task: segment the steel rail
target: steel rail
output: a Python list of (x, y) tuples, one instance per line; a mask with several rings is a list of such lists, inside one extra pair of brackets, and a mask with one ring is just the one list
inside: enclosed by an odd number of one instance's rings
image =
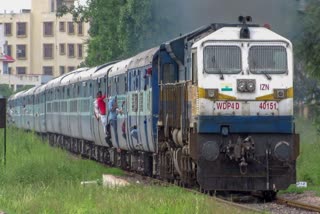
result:
[(282, 205), (286, 205), (292, 207), (301, 209), (309, 211), (319, 212), (320, 214), (320, 207), (296, 201), (286, 199), (281, 197), (277, 197), (275, 201), (277, 203)]
[(198, 190), (190, 188), (183, 187), (174, 183), (172, 183), (155, 178), (145, 176), (142, 177), (146, 177), (150, 179), (159, 185), (160, 184), (166, 186), (172, 186), (182, 188), (182, 189), (192, 193), (195, 194), (204, 196), (208, 197), (208, 198), (216, 201), (216, 202), (225, 204), (242, 210), (251, 212), (256, 213), (262, 213), (265, 211), (260, 209), (248, 206), (238, 203), (227, 200), (214, 195), (206, 194), (208, 193), (203, 193)]
[[(246, 211), (254, 213), (262, 213), (265, 211), (260, 209), (248, 206), (238, 203), (226, 200), (215, 195), (211, 195), (205, 192), (202, 192), (197, 189), (190, 188), (184, 187), (173, 182), (168, 182), (160, 179), (147, 176), (124, 169), (121, 169), (125, 172), (130, 175), (137, 175), (145, 178), (151, 180), (153, 185), (177, 187), (197, 195), (202, 195), (209, 198), (210, 199), (214, 200), (219, 203), (223, 203), (230, 206)], [(74, 156), (79, 157), (79, 155), (65, 148), (61, 148), (67, 151), (70, 155)], [(104, 166), (110, 167), (112, 166), (105, 163), (102, 163), (96, 160), (95, 162)], [(83, 159), (89, 159), (91, 158), (81, 155), (80, 158)], [(53, 147), (58, 147), (60, 146), (53, 145)]]

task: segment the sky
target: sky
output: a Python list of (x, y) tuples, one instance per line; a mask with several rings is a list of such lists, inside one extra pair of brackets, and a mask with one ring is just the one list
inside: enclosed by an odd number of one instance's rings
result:
[[(8, 13), (9, 12), (13, 10), (13, 11), (18, 12), (22, 9), (30, 9), (31, 7), (31, 0), (0, 0), (0, 13), (3, 13), (5, 9)], [(85, 3), (87, 1), (85, 0), (80, 0), (81, 3)]]

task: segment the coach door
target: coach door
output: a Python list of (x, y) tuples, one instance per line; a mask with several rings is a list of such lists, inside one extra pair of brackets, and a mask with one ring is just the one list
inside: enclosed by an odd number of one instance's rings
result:
[[(95, 118), (94, 113), (94, 111), (92, 115), (93, 123), (93, 131), (96, 144), (102, 145), (105, 146), (107, 145), (105, 139), (105, 135), (104, 131), (103, 126), (100, 120), (99, 121)], [(106, 93), (106, 78), (104, 77), (100, 78), (97, 78), (99, 79), (93, 81), (94, 85), (93, 84), (94, 90), (93, 98), (92, 102), (93, 106), (93, 112), (94, 110), (94, 103), (96, 99), (96, 95), (98, 91), (101, 91), (104, 96)]]

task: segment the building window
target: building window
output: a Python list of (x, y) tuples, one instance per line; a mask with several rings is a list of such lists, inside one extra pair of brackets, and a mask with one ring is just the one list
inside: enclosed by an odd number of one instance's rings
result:
[(45, 36), (53, 36), (53, 22), (44, 22), (43, 25), (43, 31), (44, 29), (43, 34)]
[(72, 22), (68, 22), (68, 34), (74, 34), (74, 23)]
[(5, 23), (5, 36), (11, 36), (12, 34), (12, 23)]
[(56, 2), (57, 6), (57, 10), (58, 9), (62, 6), (63, 6), (63, 0), (57, 0)]
[(68, 44), (68, 57), (75, 57), (75, 53), (74, 48), (75, 45), (73, 44)]
[(17, 45), (16, 48), (16, 58), (19, 59), (26, 59), (26, 45)]
[(59, 67), (60, 75), (63, 75), (65, 72), (65, 66), (61, 66)]
[(78, 58), (83, 58), (83, 48), (82, 44), (78, 44)]
[(83, 35), (83, 23), (81, 22), (82, 23), (78, 23), (78, 35)]
[(60, 55), (65, 55), (65, 44), (61, 43), (60, 45), (59, 43), (59, 47)]
[(53, 67), (51, 66), (44, 66), (43, 69), (43, 74), (46, 75), (53, 75)]
[(18, 22), (17, 25), (17, 37), (23, 37), (27, 36), (27, 32), (25, 31), (27, 31), (26, 27), (27, 29), (27, 23), (25, 22)]
[(74, 71), (75, 69), (75, 67), (73, 66), (68, 66), (68, 72)]
[(12, 46), (11, 45), (7, 45), (6, 48), (6, 55), (12, 56)]
[(61, 21), (59, 23), (59, 31), (61, 32), (65, 32), (65, 22)]
[(53, 44), (43, 44), (43, 55), (44, 59), (48, 59), (49, 57), (49, 59), (53, 58)]
[(55, 10), (55, 6), (54, 8), (55, 4), (54, 6), (54, 0), (51, 0), (51, 12), (54, 12)]
[(17, 74), (20, 75), (26, 74), (26, 67), (16, 67)]

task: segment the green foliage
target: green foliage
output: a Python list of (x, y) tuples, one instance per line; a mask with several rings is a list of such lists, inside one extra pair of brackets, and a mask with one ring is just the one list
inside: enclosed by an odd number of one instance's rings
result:
[(320, 90), (319, 86), (320, 76), (320, 27), (319, 23), (320, 17), (320, 1), (316, 0), (311, 0), (305, 12), (303, 20), (303, 27), (301, 31), (301, 36), (297, 46), (298, 54), (299, 58), (302, 62), (302, 64), (306, 73), (301, 73), (295, 76), (295, 85), (297, 89), (297, 95), (309, 104), (311, 104), (315, 111), (313, 121), (317, 128), (320, 134), (320, 110), (319, 106), (320, 102)]
[[(79, 213), (144, 213), (240, 213), (242, 212), (224, 204), (218, 204), (217, 202), (202, 195), (195, 195), (180, 188), (155, 186), (133, 185), (126, 187), (112, 189), (103, 187), (100, 185), (80, 185), (80, 181), (96, 180), (101, 179), (102, 174), (124, 175), (121, 170), (113, 168), (108, 168), (92, 161), (82, 159), (71, 155), (59, 149), (50, 147), (47, 143), (43, 143), (40, 138), (33, 133), (26, 133), (20, 130), (9, 128), (8, 132), (7, 155), (7, 164), (6, 169), (0, 164), (0, 203), (1, 211), (8, 213)], [(3, 137), (2, 132), (0, 132), (0, 156), (2, 159), (2, 153)]]
[(13, 90), (9, 87), (9, 85), (4, 84), (0, 84), (0, 96), (2, 96), (6, 98), (7, 98), (13, 94)]
[(315, 191), (320, 195), (320, 164), (319, 166), (320, 158), (320, 138), (317, 134), (316, 129), (313, 125), (314, 122), (300, 118), (296, 119), (296, 130), (300, 135), (300, 154), (297, 161), (297, 181), (304, 181), (308, 182), (308, 188), (297, 188), (296, 185), (291, 185), (288, 190), (282, 192), (292, 192), (301, 193), (306, 190), (311, 190)]
[(303, 18), (304, 23), (302, 31), (302, 37), (299, 44), (298, 48), (299, 54), (304, 61), (306, 66), (306, 70), (307, 70), (309, 74), (318, 79), (320, 79), (320, 27), (319, 23), (320, 17), (320, 1), (313, 0), (307, 8), (304, 19)]
[(110, 0), (106, 1), (98, 0), (88, 0), (87, 2), (88, 6), (83, 6), (67, 8), (66, 6), (60, 8), (56, 15), (60, 17), (67, 13), (71, 13), (75, 22), (90, 22), (90, 28), (89, 32), (90, 38), (88, 42), (88, 55), (85, 61), (86, 66), (94, 66), (131, 56), (136, 53), (159, 44), (164, 34), (166, 34), (168, 27), (168, 20), (163, 16), (156, 15), (153, 11), (156, 6), (156, 0)]

